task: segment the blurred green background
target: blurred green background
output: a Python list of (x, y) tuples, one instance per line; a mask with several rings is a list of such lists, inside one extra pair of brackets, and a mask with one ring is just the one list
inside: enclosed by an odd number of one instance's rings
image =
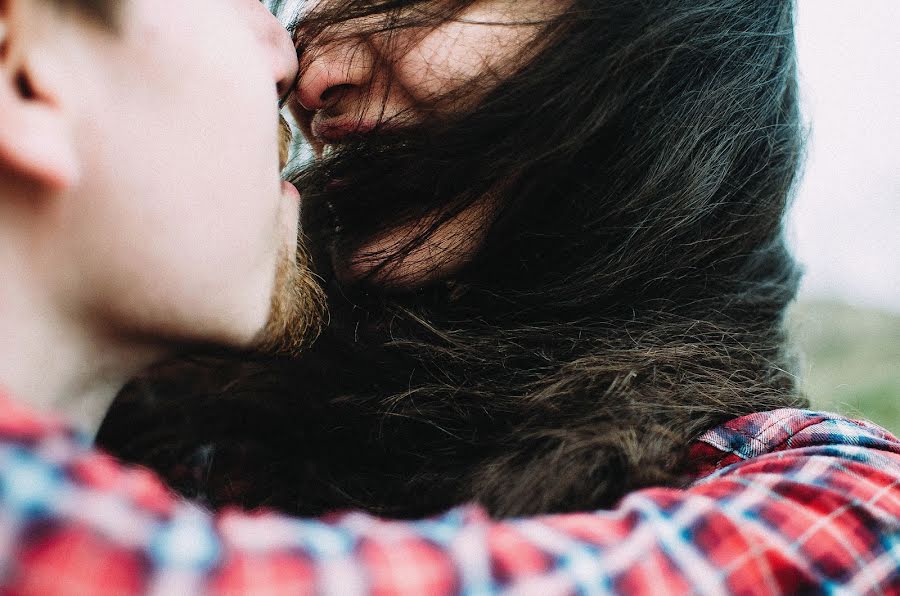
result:
[(900, 315), (833, 302), (807, 302), (792, 305), (788, 318), (788, 328), (801, 354), (801, 371), (802, 385), (812, 403), (812, 408), (838, 412), (856, 418), (865, 418), (883, 426), (896, 435), (900, 435)]

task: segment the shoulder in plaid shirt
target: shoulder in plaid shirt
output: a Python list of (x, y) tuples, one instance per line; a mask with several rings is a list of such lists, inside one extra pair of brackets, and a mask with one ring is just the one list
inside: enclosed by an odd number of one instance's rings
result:
[(215, 516), (177, 499), (147, 470), (124, 466), (96, 451), (58, 420), (41, 417), (5, 397), (0, 397), (0, 593), (21, 595), (218, 594), (510, 594), (762, 594), (787, 593), (900, 594), (900, 442), (879, 427), (829, 414), (781, 409), (740, 418), (708, 432), (692, 446), (697, 478), (687, 489), (653, 488), (630, 493), (613, 510), (493, 522), (477, 507), (460, 508), (433, 519), (413, 522), (385, 521), (355, 512), (320, 520), (291, 519), (271, 513), (248, 515), (234, 511)]

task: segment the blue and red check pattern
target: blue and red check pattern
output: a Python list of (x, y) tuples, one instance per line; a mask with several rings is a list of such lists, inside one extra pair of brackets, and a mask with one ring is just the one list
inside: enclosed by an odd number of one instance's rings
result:
[(96, 451), (59, 421), (40, 417), (0, 396), (0, 593), (21, 595), (186, 594), (466, 594), (727, 594), (823, 593), (900, 595), (900, 442), (877, 426), (829, 414), (792, 410), (766, 412), (734, 420), (703, 435), (691, 448), (697, 477), (686, 489), (654, 488), (632, 492), (612, 510), (493, 522), (477, 507), (460, 508), (433, 519), (410, 522), (388, 521), (353, 512), (318, 520), (286, 518), (272, 513), (249, 515), (233, 511), (215, 516), (175, 498), (146, 470), (124, 466)]

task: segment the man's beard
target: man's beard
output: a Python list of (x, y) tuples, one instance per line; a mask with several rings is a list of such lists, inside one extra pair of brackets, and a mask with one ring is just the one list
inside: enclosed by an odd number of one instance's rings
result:
[(309, 266), (309, 258), (303, 244), (298, 242), (296, 258), (292, 258), (289, 250), (285, 248), (279, 261), (271, 303), (269, 319), (259, 336), (257, 349), (263, 353), (283, 355), (296, 355), (317, 337), (320, 331), (324, 315), (324, 298), (321, 288), (314, 278)]
[[(282, 250), (278, 262), (268, 321), (257, 338), (256, 349), (266, 354), (295, 355), (318, 336), (324, 313), (324, 296), (310, 269), (310, 259), (302, 241), (298, 239), (295, 254), (285, 246)], [(284, 116), (279, 116), (279, 158), (281, 170), (288, 164), (292, 135), (291, 128)]]

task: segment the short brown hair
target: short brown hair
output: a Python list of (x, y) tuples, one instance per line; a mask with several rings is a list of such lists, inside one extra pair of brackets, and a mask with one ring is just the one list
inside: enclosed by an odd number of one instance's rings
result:
[(64, 9), (76, 9), (86, 16), (106, 25), (110, 26), (114, 25), (121, 0), (51, 0), (57, 5)]

